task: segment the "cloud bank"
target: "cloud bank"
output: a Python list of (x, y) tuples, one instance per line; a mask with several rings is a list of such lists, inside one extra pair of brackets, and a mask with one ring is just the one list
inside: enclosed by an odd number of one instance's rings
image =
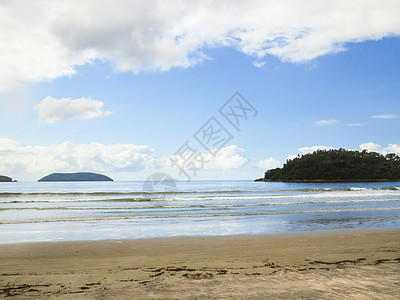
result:
[(153, 149), (148, 146), (128, 144), (117, 144), (107, 145), (98, 143), (84, 144), (75, 144), (71, 142), (66, 142), (50, 146), (18, 146), (18, 142), (10, 139), (0, 138), (0, 174), (8, 174), (39, 173), (45, 174), (53, 172), (65, 172), (88, 171), (99, 172), (140, 171), (152, 166), (156, 163)]
[[(80, 171), (121, 173), (138, 172), (144, 171), (151, 172), (162, 169), (168, 172), (178, 171), (178, 169), (171, 167), (170, 161), (163, 158), (157, 158), (153, 149), (146, 145), (122, 144), (103, 144), (99, 143), (81, 144), (77, 144), (70, 142), (65, 142), (49, 146), (19, 146), (17, 141), (6, 138), (0, 138), (0, 174), (5, 174), (14, 177), (18, 174), (32, 178), (32, 173), (38, 176), (56, 172), (76, 172)], [(202, 153), (204, 161), (204, 166), (199, 172), (207, 170), (228, 170), (239, 169), (247, 164), (248, 160), (244, 155), (245, 150), (234, 145), (230, 145), (219, 150), (215, 157), (208, 153)]]
[(83, 98), (75, 99), (67, 98), (57, 99), (50, 97), (46, 97), (40, 104), (35, 107), (38, 109), (39, 123), (44, 124), (49, 124), (62, 121), (73, 119), (91, 119), (112, 114), (108, 111), (103, 111), (103, 107), (104, 103), (102, 101), (94, 100), (87, 98)]
[(388, 146), (384, 147), (381, 146), (381, 145), (371, 142), (367, 142), (369, 143), (363, 143), (359, 145), (360, 150), (366, 150), (372, 152), (377, 152), (383, 154), (396, 153), (394, 154), (400, 155), (400, 145), (396, 144), (388, 144)]
[[(245, 150), (235, 145), (232, 145), (218, 149), (213, 149), (209, 152), (202, 153), (191, 151), (186, 151), (178, 155), (172, 155), (167, 158), (166, 165), (172, 166), (178, 170), (177, 166), (183, 166), (186, 171), (190, 172), (190, 168), (197, 168), (200, 173), (202, 169), (203, 170), (225, 170), (241, 168), (248, 163), (248, 159), (244, 155)], [(176, 165), (174, 167), (171, 161), (175, 161)], [(210, 153), (216, 153), (215, 156)], [(194, 162), (191, 166), (190, 162)]]
[(396, 0), (377, 1), (373, 0), (335, 0), (329, 1), (311, 0), (307, 1), (291, 0), (274, 1), (270, 0), (238, 1), (222, 0), (198, 1), (180, 0), (164, 1), (160, 0), (138, 1), (119, 0), (111, 1), (73, 0), (50, 1), (46, 0), (2, 1), (0, 5), (0, 77), (0, 91), (9, 91), (25, 83), (41, 81), (74, 74), (77, 66), (93, 62), (97, 59), (110, 62), (115, 71), (166, 71), (175, 67), (187, 68), (208, 59), (206, 48), (230, 47), (254, 58), (254, 65), (261, 67), (270, 54), (287, 62), (304, 62), (329, 53), (345, 51), (345, 43), (379, 39), (400, 34), (400, 2)]

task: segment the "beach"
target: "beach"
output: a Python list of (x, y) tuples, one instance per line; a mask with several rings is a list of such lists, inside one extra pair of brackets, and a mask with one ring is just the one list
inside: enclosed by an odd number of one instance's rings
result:
[(268, 298), (281, 299), (339, 299), (343, 298), (360, 299), (395, 299), (400, 293), (400, 229), (375, 229), (371, 230), (346, 230), (331, 232), (297, 233), (216, 237), (177, 237), (129, 240), (50, 242), (5, 244), (0, 245), (0, 294), (2, 298), (31, 299), (45, 299), (49, 298), (64, 299), (264, 299)]

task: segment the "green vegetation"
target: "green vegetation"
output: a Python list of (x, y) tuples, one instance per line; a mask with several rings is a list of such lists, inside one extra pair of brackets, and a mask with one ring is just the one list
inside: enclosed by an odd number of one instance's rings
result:
[(383, 180), (400, 180), (400, 157), (393, 153), (384, 155), (375, 152), (361, 151), (352, 151), (341, 149), (335, 150), (319, 150), (312, 153), (303, 155), (287, 161), (282, 168), (268, 170), (260, 181), (360, 181)]
[(114, 180), (104, 175), (93, 173), (85, 172), (81, 172), (79, 173), (53, 173), (44, 177), (37, 181), (40, 181), (38, 182), (59, 181), (112, 181)]

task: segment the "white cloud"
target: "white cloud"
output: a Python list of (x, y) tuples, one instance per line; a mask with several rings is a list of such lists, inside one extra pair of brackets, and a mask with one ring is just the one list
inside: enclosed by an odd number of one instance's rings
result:
[(320, 145), (321, 146), (317, 146), (303, 147), (296, 150), (300, 151), (303, 154), (311, 153), (318, 150), (329, 150), (334, 148), (328, 146)]
[(318, 150), (329, 150), (334, 149), (331, 147), (322, 145), (320, 146), (303, 147), (296, 150), (300, 151), (303, 154), (311, 153)]
[(359, 145), (359, 147), (361, 150), (374, 151), (372, 152), (379, 151), (381, 149), (381, 145), (373, 143), (374, 142), (366, 142), (368, 143), (363, 143)]
[(270, 169), (276, 168), (281, 166), (280, 162), (275, 159), (271, 157), (267, 159), (259, 161), (258, 163), (258, 167), (265, 170)]
[(40, 104), (35, 107), (38, 109), (39, 119), (39, 123), (44, 124), (49, 124), (57, 122), (62, 121), (73, 119), (91, 119), (112, 114), (108, 111), (103, 112), (103, 107), (104, 103), (102, 101), (94, 100), (87, 98), (72, 99), (70, 98), (55, 99), (51, 97), (46, 97)]
[(350, 124), (345, 124), (345, 126), (350, 127), (362, 127), (367, 125), (363, 123), (348, 123)]
[(207, 162), (204, 169), (224, 169), (222, 170), (230, 169), (234, 169), (243, 167), (249, 160), (243, 155), (245, 151), (243, 148), (240, 148), (235, 145), (231, 145), (226, 147), (222, 148), (217, 152), (216, 157), (212, 156), (210, 152), (207, 153), (205, 157)]
[(400, 155), (400, 145), (396, 144), (389, 144), (388, 146), (384, 148), (384, 152), (385, 154), (392, 153), (397, 153), (395, 154)]
[[(219, 149), (215, 157), (210, 153), (215, 153), (217, 149), (213, 149), (209, 152), (204, 153), (200, 153), (189, 151), (184, 152), (180, 155), (172, 155), (168, 157), (167, 161), (167, 165), (171, 165), (171, 159), (177, 162), (177, 165), (181, 166), (185, 166), (185, 171), (194, 172), (189, 170), (192, 168), (197, 168), (198, 172), (202, 170), (226, 170), (240, 168), (248, 163), (248, 159), (243, 155), (245, 150), (234, 145), (232, 145)], [(189, 165), (189, 161), (185, 165), (185, 158), (194, 158), (193, 162), (194, 164), (193, 166)]]
[(370, 118), (379, 119), (395, 119), (400, 118), (400, 116), (396, 114), (383, 114), (379, 115), (374, 115)]
[(290, 155), (286, 158), (285, 162), (289, 161), (287, 160), (292, 160), (296, 158), (297, 157), (299, 156), (295, 155)]
[(320, 126), (330, 126), (338, 123), (338, 120), (334, 119), (330, 119), (328, 120), (320, 120), (315, 123), (315, 125)]
[[(166, 172), (179, 179), (187, 179), (184, 175), (176, 176), (179, 171), (176, 167), (172, 167), (169, 159), (156, 157), (153, 149), (145, 145), (123, 144), (103, 144), (99, 143), (79, 144), (68, 142), (47, 146), (34, 145), (20, 146), (17, 141), (6, 138), (0, 138), (0, 174), (9, 176), (18, 180), (36, 180), (45, 175), (55, 172), (72, 172), (85, 171), (102, 173), (118, 180), (130, 180), (134, 178), (141, 180), (153, 173), (161, 171)], [(202, 169), (198, 170), (195, 176), (187, 165), (184, 170), (189, 172), (193, 179), (206, 179), (230, 178), (234, 179), (253, 178), (255, 165), (244, 156), (245, 150), (234, 145), (219, 149), (215, 157), (208, 152), (202, 153), (205, 163)], [(180, 158), (175, 156), (171, 158)]]
[(18, 144), (19, 143), (11, 139), (5, 138), (0, 138), (0, 151), (6, 151), (15, 148)]
[(253, 65), (259, 68), (263, 67), (265, 65), (266, 61), (255, 61), (254, 60)]
[[(366, 142), (368, 143), (363, 143), (359, 145), (360, 150), (366, 150), (372, 152), (377, 152), (382, 154), (395, 153), (400, 156), (400, 145), (394, 144), (390, 144), (386, 147), (382, 147), (381, 145), (371, 142)], [(313, 153), (314, 151), (321, 150), (330, 150), (335, 148), (327, 146), (321, 145), (320, 146), (316, 146), (304, 147), (297, 149), (300, 153), (304, 155), (304, 154)], [(298, 156), (294, 155), (289, 155), (286, 160), (290, 160), (295, 158)], [(350, 150), (352, 149), (347, 149)]]
[(63, 44), (58, 37), (51, 32), (52, 25), (62, 12), (67, 3), (52, 1), (23, 1), (3, 1), (0, 5), (0, 26), (2, 29), (0, 33), (0, 68), (2, 71), (0, 77), (0, 92), (5, 91), (9, 91), (24, 83), (56, 78), (60, 76), (68, 76), (75, 73), (74, 67), (90, 61), (94, 57), (84, 51), (80, 53), (74, 52)]
[(345, 43), (379, 39), (400, 34), (400, 2), (396, 0), (379, 1), (371, 0), (341, 0), (323, 1), (317, 0), (301, 1), (295, 0), (269, 1), (263, 0), (247, 1), (213, 0), (207, 1), (163, 0), (135, 1), (122, 0), (110, 1), (72, 0), (49, 1), (45, 0), (1, 1), (0, 9), (0, 91), (10, 90), (24, 83), (51, 79), (74, 74), (76, 66), (92, 62), (96, 59), (110, 61), (116, 71), (166, 71), (173, 67), (190, 67), (207, 59), (204, 48), (227, 46), (253, 57), (259, 62), (269, 55), (273, 55), (284, 61), (297, 62), (307, 61), (319, 56), (345, 50)]
[(362, 150), (366, 150), (372, 152), (377, 152), (383, 154), (394, 153), (398, 155), (400, 155), (400, 145), (396, 144), (388, 144), (388, 146), (384, 147), (381, 146), (381, 145), (371, 142), (367, 142), (369, 143), (363, 143), (359, 145), (359, 148)]
[(0, 174), (8, 174), (14, 176), (17, 174), (32, 173), (45, 174), (53, 172), (71, 172), (82, 171), (105, 172), (139, 171), (152, 166), (155, 164), (154, 151), (149, 146), (128, 144), (117, 144), (107, 145), (98, 143), (84, 144), (75, 144), (70, 142), (66, 142), (50, 146), (18, 146), (17, 141), (2, 138), (0, 141)]
[[(328, 146), (322, 145), (318, 145), (320, 146), (314, 146), (302, 147), (297, 149), (302, 155), (312, 153), (318, 150), (330, 150), (335, 148), (333, 148)], [(290, 155), (286, 158), (285, 162), (289, 161), (287, 160), (292, 160), (298, 157), (298, 155)]]

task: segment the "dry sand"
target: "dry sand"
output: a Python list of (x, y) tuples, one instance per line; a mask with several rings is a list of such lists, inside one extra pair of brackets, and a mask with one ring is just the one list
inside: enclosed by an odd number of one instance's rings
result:
[(255, 236), (193, 238), (170, 238), (124, 241), (66, 242), (33, 243), (0, 245), (0, 296), (5, 298), (30, 299), (254, 299), (399, 299), (400, 291), (400, 229), (387, 230), (373, 230)]

